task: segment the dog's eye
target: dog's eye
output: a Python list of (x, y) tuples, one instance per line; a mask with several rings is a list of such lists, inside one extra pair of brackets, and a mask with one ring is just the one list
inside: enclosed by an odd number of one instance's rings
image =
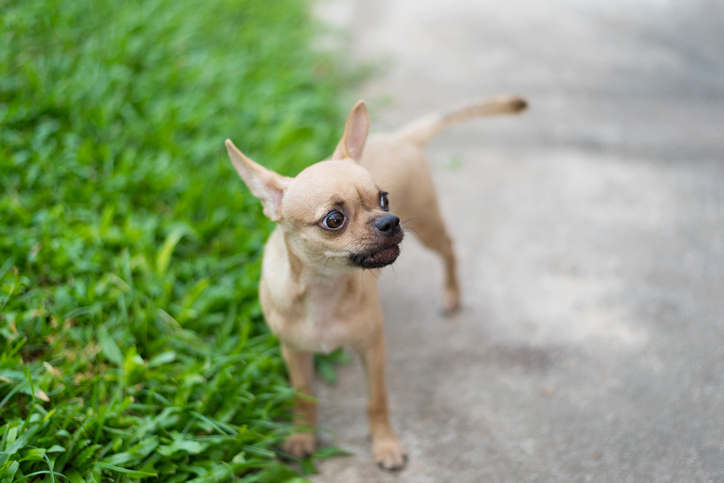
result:
[(337, 211), (333, 211), (326, 215), (323, 221), (323, 225), (327, 228), (335, 230), (341, 227), (345, 220), (345, 218), (343, 214)]
[(387, 195), (387, 193), (382, 193), (380, 196), (380, 207), (381, 207), (383, 211), (389, 211), (389, 201)]

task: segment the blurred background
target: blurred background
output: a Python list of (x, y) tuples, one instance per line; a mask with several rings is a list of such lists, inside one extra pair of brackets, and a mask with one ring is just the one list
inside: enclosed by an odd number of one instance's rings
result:
[(378, 63), (381, 73), (364, 84), (359, 96), (372, 100), (372, 131), (392, 128), (428, 112), (445, 110), (464, 101), (505, 93), (527, 96), (531, 108), (517, 117), (490, 118), (455, 127), (442, 135), (427, 148), (444, 210), (460, 259), (464, 309), (452, 318), (439, 317), (437, 301), (442, 280), (439, 260), (409, 238), (394, 269), (383, 273), (381, 291), (387, 318), (388, 380), (394, 424), (411, 454), (409, 468), (400, 475), (383, 475), (368, 462), (362, 370), (354, 366), (341, 368), (338, 385), (321, 393), (321, 427), (333, 431), (328, 440), (355, 452), (355, 457), (324, 462), (318, 482), (637, 481), (719, 481), (724, 479), (724, 217), (724, 11), (721, 1), (614, 0), (609, 2), (428, 0), (351, 1), (320, 2), (320, 15), (340, 26), (356, 59)]
[(310, 461), (288, 466), (280, 460), (277, 445), (288, 433), (289, 404), (293, 397), (276, 343), (263, 322), (256, 297), (262, 246), (272, 226), (231, 167), (222, 142), (229, 137), (257, 161), (291, 176), (329, 153), (340, 137), (347, 109), (339, 100), (353, 73), (337, 66), (336, 56), (314, 47), (319, 28), (308, 3), (294, 0), (269, 3), (239, 0), (187, 1), (1, 0), (0, 5), (0, 477), (0, 481), (190, 481), (288, 481), (312, 469)]
[[(724, 7), (717, 1), (613, 0), (608, 2), (538, 1), (320, 0), (318, 2), (0, 0), (0, 481), (303, 481), (315, 462), (338, 453), (337, 446), (353, 454), (316, 463), (315, 482), (718, 481), (724, 479)], [(255, 160), (289, 176), (331, 153), (354, 99), (367, 98), (374, 132), (389, 129), (429, 112), (497, 94), (524, 94), (532, 107), (520, 116), (478, 120), (444, 133), (427, 148), (461, 268), (464, 309), (448, 319), (439, 315), (440, 262), (409, 237), (394, 269), (384, 271), (380, 282), (387, 321), (388, 387), (393, 422), (410, 454), (410, 464), (401, 474), (384, 474), (373, 464), (367, 441), (366, 397), (361, 367), (356, 362), (338, 368), (336, 385), (318, 384), (323, 446), (311, 461), (291, 461), (277, 448), (290, 429), (286, 423), (291, 397), (278, 347), (266, 329), (256, 299), (262, 244), (272, 227), (227, 161), (222, 142), (228, 137)], [(336, 379), (332, 363), (343, 354), (320, 360), (318, 367), (326, 380)]]

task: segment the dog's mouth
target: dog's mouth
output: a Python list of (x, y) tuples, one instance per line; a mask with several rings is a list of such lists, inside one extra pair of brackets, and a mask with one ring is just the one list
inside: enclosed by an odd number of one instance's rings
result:
[(397, 259), (400, 253), (400, 249), (399, 244), (393, 244), (384, 248), (374, 251), (363, 253), (354, 254), (350, 256), (350, 261), (355, 265), (368, 269), (381, 268), (391, 264)]

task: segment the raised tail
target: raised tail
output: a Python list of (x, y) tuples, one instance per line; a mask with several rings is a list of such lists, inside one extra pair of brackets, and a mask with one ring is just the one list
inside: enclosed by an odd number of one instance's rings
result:
[(528, 104), (524, 98), (513, 96), (509, 97), (500, 97), (479, 102), (459, 108), (445, 114), (432, 114), (414, 121), (404, 126), (394, 134), (402, 137), (420, 146), (424, 146), (441, 132), (457, 124), (478, 117), (517, 113), (527, 108)]

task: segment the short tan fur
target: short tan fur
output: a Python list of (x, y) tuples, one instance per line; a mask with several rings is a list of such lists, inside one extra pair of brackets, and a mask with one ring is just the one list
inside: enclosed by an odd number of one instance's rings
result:
[[(228, 152), (237, 171), (251, 191), (262, 203), (265, 215), (279, 224), (266, 243), (259, 291), (266, 322), (279, 339), (293, 387), (301, 393), (313, 396), (313, 353), (330, 351), (347, 345), (360, 355), (366, 370), (369, 396), (368, 413), (374, 460), (384, 469), (395, 470), (403, 468), (407, 454), (390, 424), (384, 378), (385, 346), (383, 335), (383, 318), (376, 281), (363, 269), (376, 270), (393, 263), (399, 254), (404, 232), (400, 219), (415, 219), (415, 233), (423, 244), (441, 255), (445, 266), (443, 308), (447, 311), (456, 310), (461, 300), (452, 243), (439, 210), (433, 182), (423, 149), (425, 144), (445, 128), (475, 117), (519, 112), (527, 106), (524, 99), (516, 97), (506, 97), (469, 105), (442, 116), (428, 116), (412, 123), (393, 133), (374, 136), (367, 141), (369, 119), (366, 105), (360, 100), (350, 113), (343, 136), (330, 159), (312, 165), (294, 178), (282, 176), (254, 162), (239, 151), (230, 140), (225, 141)], [(297, 433), (284, 442), (284, 450), (301, 458), (315, 451), (314, 433)], [(299, 397), (295, 409), (295, 423), (316, 426), (316, 406), (309, 398)]]

